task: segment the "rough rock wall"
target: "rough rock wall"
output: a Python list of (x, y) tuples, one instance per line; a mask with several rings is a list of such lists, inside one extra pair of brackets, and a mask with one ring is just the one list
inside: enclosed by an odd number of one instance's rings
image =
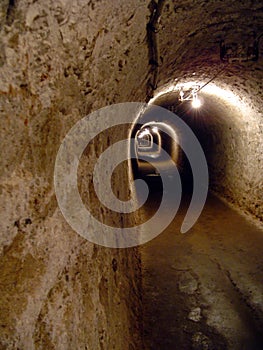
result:
[[(139, 290), (139, 257), (136, 249), (117, 250), (94, 246), (80, 237), (67, 225), (57, 205), (53, 183), (54, 163), (59, 146), (64, 136), (76, 122), (90, 112), (111, 103), (131, 100), (136, 98), (145, 99), (145, 87), (141, 83), (147, 76), (147, 47), (144, 40), (148, 9), (144, 1), (52, 1), (9, 0), (1, 2), (0, 68), (1, 128), (1, 224), (0, 342), (0, 349), (140, 349), (138, 316), (139, 312), (138, 296)], [(125, 194), (128, 187), (120, 174), (115, 183), (117, 189)], [(100, 153), (94, 144), (90, 147), (93, 154)], [(109, 142), (114, 142), (116, 136), (112, 133)]]
[[(231, 201), (258, 218), (262, 220), (263, 216), (262, 188), (263, 148), (262, 97), (263, 58), (263, 43), (262, 36), (259, 42), (259, 61), (223, 63), (220, 59), (219, 42), (223, 40), (241, 45), (248, 45), (253, 40), (254, 34), (258, 38), (262, 35), (263, 25), (262, 1), (207, 1), (203, 0), (193, 1), (179, 1), (167, 0), (163, 8), (162, 14), (158, 27), (158, 51), (160, 59), (158, 86), (155, 95), (168, 90), (173, 86), (190, 82), (196, 83), (202, 86), (211, 80), (204, 90), (200, 91), (204, 98), (203, 107), (197, 112), (188, 111), (186, 118), (196, 131), (206, 140), (204, 144), (210, 165), (210, 176), (211, 188), (224, 197)], [(170, 95), (168, 99), (174, 98), (174, 104), (178, 104), (178, 92)]]
[[(45, 1), (5, 0), (0, 3), (1, 32), (0, 39), (1, 154), (1, 285), (1, 348), (54, 349), (140, 348), (136, 336), (139, 325), (133, 322), (138, 312), (136, 301), (138, 292), (137, 279), (138, 259), (136, 250), (116, 251), (94, 246), (83, 240), (69, 228), (58, 209), (53, 186), (54, 162), (58, 148), (67, 131), (82, 117), (92, 111), (114, 102), (144, 100), (148, 89), (156, 88), (147, 84), (156, 72), (154, 61), (149, 69), (150, 52), (157, 53), (148, 49), (146, 26), (157, 7), (154, 1), (149, 1), (149, 9), (143, 0), (90, 1), (82, 0)], [(222, 36), (243, 38), (251, 29), (258, 33), (262, 22), (261, 1), (160, 1), (162, 13), (158, 26), (158, 86), (194, 78), (203, 81), (213, 77), (219, 67), (218, 39)], [(221, 101), (216, 109), (210, 104), (210, 115), (217, 113), (219, 121), (214, 124), (213, 138), (220, 141), (213, 160), (216, 184), (224, 194), (260, 216), (260, 198), (262, 155), (262, 105), (262, 59), (254, 65), (238, 65), (225, 71), (215, 82), (235, 90), (238, 96), (250, 101), (253, 114), (240, 114), (234, 108), (230, 115), (228, 105)], [(228, 129), (231, 116), (235, 119), (235, 129)], [(122, 192), (127, 190), (125, 182), (115, 180), (123, 185)]]
[(257, 109), (255, 101), (244, 93), (241, 99), (234, 105), (228, 101), (210, 95), (206, 95), (208, 104), (213, 104), (213, 106), (208, 107), (209, 113), (205, 113), (204, 118), (209, 121), (206, 125), (205, 132), (209, 140), (205, 145), (209, 166), (210, 164), (210, 176), (211, 188), (221, 196), (262, 221), (263, 219), (263, 201), (262, 194), (263, 180), (262, 176), (263, 162), (263, 134), (262, 109)]

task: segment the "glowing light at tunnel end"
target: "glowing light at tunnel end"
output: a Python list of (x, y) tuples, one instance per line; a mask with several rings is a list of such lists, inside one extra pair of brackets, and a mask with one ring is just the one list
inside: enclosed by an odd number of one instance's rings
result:
[[(149, 241), (164, 231), (174, 218), (179, 208), (181, 199), (182, 189), (179, 171), (171, 156), (167, 153), (171, 160), (172, 166), (169, 174), (161, 167), (155, 164), (163, 184), (163, 191), (162, 200), (158, 209), (153, 216), (137, 226), (124, 227), (121, 220), (123, 213), (133, 213), (143, 205), (147, 199), (149, 190), (145, 181), (138, 179), (134, 181), (139, 192), (142, 196), (142, 200), (133, 195), (128, 201), (122, 201), (116, 197), (111, 187), (111, 177), (118, 164), (130, 159), (129, 149), (134, 148), (134, 138), (128, 137), (109, 146), (98, 158), (93, 171), (93, 181), (94, 189), (101, 204), (108, 208), (110, 217), (112, 211), (120, 214), (120, 225), (109, 226), (92, 215), (83, 203), (78, 187), (78, 168), (81, 157), (89, 142), (100, 133), (112, 127), (131, 123), (136, 124), (138, 120), (140, 111), (147, 109), (149, 105), (135, 102), (128, 102), (108, 106), (94, 112), (78, 121), (67, 134), (61, 144), (56, 158), (54, 174), (54, 181), (55, 191), (59, 207), (64, 217), (71, 227), (81, 236), (93, 243), (112, 248), (126, 248), (140, 245)], [(168, 124), (169, 119), (173, 123), (180, 134), (184, 134), (187, 142), (178, 142), (175, 132), (175, 140), (184, 152), (191, 166), (193, 175), (193, 191), (190, 203), (181, 227), (181, 232), (185, 233), (195, 224), (202, 212), (206, 199), (208, 188), (208, 170), (205, 156), (197, 138), (189, 127), (175, 114), (160, 106), (152, 106), (155, 116), (162, 115)], [(163, 126), (158, 123), (158, 131)], [(130, 166), (128, 171), (132, 171)], [(173, 182), (170, 178), (171, 173)]]

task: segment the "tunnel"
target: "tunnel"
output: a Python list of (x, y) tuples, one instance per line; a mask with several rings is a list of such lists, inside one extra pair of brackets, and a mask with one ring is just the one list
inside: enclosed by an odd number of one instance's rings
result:
[[(255, 350), (263, 347), (263, 260), (262, 193), (263, 131), (262, 100), (263, 8), (260, 0), (148, 0), (99, 0), (2, 0), (0, 4), (0, 87), (1, 130), (0, 311), (0, 349), (16, 350), (53, 349), (161, 350), (216, 349)], [(155, 122), (179, 142), (172, 175), (161, 167), (153, 174), (141, 174), (133, 142), (137, 131), (147, 123)], [(161, 109), (167, 118), (162, 120), (143, 119), (148, 108)], [(169, 153), (173, 148), (170, 138), (156, 129), (160, 137), (154, 139), (168, 144)], [(187, 152), (190, 134), (195, 141), (194, 150)], [(195, 184), (200, 189), (201, 196), (194, 197)], [(192, 215), (189, 211), (192, 198), (196, 198)], [(181, 180), (182, 196), (176, 191)], [(185, 134), (180, 133), (179, 125), (184, 125)]]

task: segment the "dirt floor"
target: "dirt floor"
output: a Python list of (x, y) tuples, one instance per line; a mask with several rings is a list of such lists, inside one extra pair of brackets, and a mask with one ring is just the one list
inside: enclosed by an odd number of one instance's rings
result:
[[(143, 274), (144, 340), (146, 350), (156, 350), (213, 349), (217, 350), (228, 349), (246, 350), (263, 349), (263, 230), (215, 197), (210, 194), (203, 212), (195, 226), (185, 234), (180, 233), (180, 227), (187, 204), (183, 204), (174, 220), (164, 232), (153, 240), (141, 246)], [(150, 206), (148, 215), (154, 210), (154, 206)]]

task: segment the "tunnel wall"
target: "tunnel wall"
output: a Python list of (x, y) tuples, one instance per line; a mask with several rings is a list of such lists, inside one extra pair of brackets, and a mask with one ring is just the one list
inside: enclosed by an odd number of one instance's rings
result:
[[(68, 131), (80, 118), (99, 108), (113, 103), (131, 101), (144, 101), (147, 89), (154, 90), (157, 86), (146, 86), (152, 74), (159, 87), (194, 78), (207, 81), (221, 69), (218, 48), (219, 38), (226, 36), (242, 38), (251, 30), (258, 31), (262, 22), (259, 13), (262, 1), (174, 1), (158, 2), (163, 5), (161, 20), (157, 17), (158, 29), (150, 42), (159, 46), (150, 48), (146, 30), (149, 14), (157, 12), (155, 2), (135, 1), (38, 0), (3, 0), (0, 4), (1, 31), (0, 38), (1, 156), (1, 285), (1, 348), (21, 348), (31, 349), (38, 348), (113, 348), (118, 349), (139, 348), (137, 317), (139, 313), (138, 293), (139, 259), (137, 250), (110, 250), (87, 243), (68, 226), (58, 208), (53, 185), (54, 162), (59, 145)], [(211, 124), (215, 140), (220, 140), (218, 148), (214, 148), (215, 187), (221, 194), (260, 217), (260, 166), (262, 162), (262, 54), (259, 61), (253, 65), (235, 65), (227, 68), (214, 82), (235, 89), (238, 97), (251, 96), (252, 118), (247, 113), (231, 112), (234, 128), (230, 131), (227, 119), (229, 108), (217, 99), (221, 112), (210, 107), (210, 115), (217, 114), (219, 120)], [(115, 183), (122, 184), (120, 191), (127, 192), (127, 183), (120, 174)], [(158, 59), (158, 72), (155, 62), (148, 63), (151, 56)], [(95, 154), (101, 152), (94, 147), (91, 151)], [(117, 136), (113, 134), (110, 141), (114, 142)], [(239, 152), (229, 151), (233, 147)], [(226, 150), (225, 157), (219, 155)]]
[[(160, 55), (158, 85), (154, 95), (155, 103), (161, 95), (169, 90), (174, 99), (174, 104), (178, 103), (178, 93), (176, 86), (190, 82), (207, 86), (199, 93), (204, 95), (204, 103), (200, 111), (189, 112), (189, 118), (195, 120), (193, 128), (203, 136), (210, 168), (210, 188), (223, 198), (260, 220), (263, 218), (262, 203), (262, 151), (263, 147), (262, 102), (262, 82), (263, 74), (262, 63), (263, 51), (262, 28), (262, 1), (250, 1), (246, 0), (238, 1), (179, 1), (167, 0), (163, 8), (161, 17), (158, 27), (158, 50)], [(220, 49), (219, 44), (221, 40), (246, 47), (253, 40), (253, 36), (260, 39), (258, 43), (259, 57), (257, 61), (240, 62), (238, 59), (231, 62), (223, 62), (220, 58)]]
[[(262, 173), (263, 126), (262, 121), (262, 113), (255, 100), (245, 92), (241, 90), (237, 91), (232, 87), (228, 101), (213, 95), (206, 95), (209, 106), (207, 109), (211, 111), (207, 116), (208, 119), (206, 133), (211, 142), (208, 144), (207, 155), (210, 172), (210, 176), (211, 188), (218, 194), (254, 217), (262, 221), (263, 219), (263, 209), (262, 188), (263, 184)], [(223, 91), (227, 91), (227, 85), (223, 85), (224, 87)]]
[[(260, 87), (256, 80), (262, 72), (256, 75), (252, 70), (252, 76), (248, 83), (236, 76), (225, 77), (212, 82), (206, 86), (200, 91), (199, 96), (203, 103), (200, 109), (193, 109), (190, 102), (179, 103), (177, 89), (168, 84), (162, 88), (153, 103), (163, 106), (180, 116), (186, 124), (190, 126), (199, 140), (206, 156), (209, 170), (209, 188), (217, 195), (249, 215), (262, 221), (263, 217), (262, 204), (262, 187), (263, 183), (262, 174), (262, 156), (263, 142), (262, 113), (260, 105)], [(254, 83), (258, 89), (258, 93), (251, 96), (246, 85)], [(201, 87), (205, 82), (197, 78), (194, 82), (185, 78), (185, 84), (193, 84), (198, 83)]]
[[(78, 120), (93, 111), (106, 105), (145, 97), (145, 87), (142, 83), (147, 76), (147, 46), (143, 44), (148, 10), (144, 1), (45, 1), (1, 1), (0, 68), (1, 127), (1, 224), (0, 343), (1, 349), (140, 349), (140, 304), (139, 299), (140, 277), (140, 259), (137, 249), (110, 249), (94, 245), (83, 239), (68, 226), (58, 207), (54, 191), (53, 180), (54, 164), (58, 149), (65, 135)], [(114, 179), (113, 188), (125, 194), (129, 189), (127, 178), (121, 174)], [(91, 149), (92, 154), (99, 154), (103, 145), (92, 144)], [(116, 135), (112, 134), (108, 142), (115, 142)]]

